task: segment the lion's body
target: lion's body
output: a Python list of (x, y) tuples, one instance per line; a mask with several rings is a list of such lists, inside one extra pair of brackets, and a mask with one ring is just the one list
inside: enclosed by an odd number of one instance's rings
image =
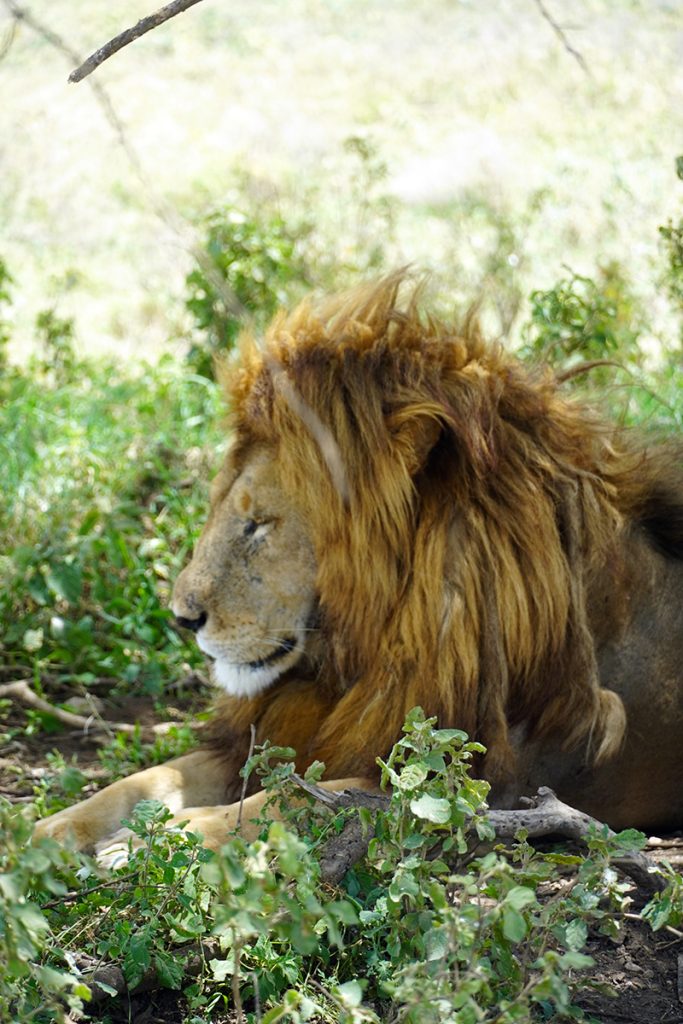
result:
[(176, 584), (173, 609), (215, 661), (214, 679), (229, 692), (219, 702), (209, 742), (220, 804), (238, 798), (237, 771), (246, 755), (252, 723), (260, 739), (296, 747), (301, 763), (325, 760), (328, 777), (375, 777), (375, 760), (392, 748), (408, 710), (418, 704), (443, 725), (462, 727), (489, 748), (482, 767), (501, 803), (541, 784), (614, 825), (664, 826), (683, 823), (683, 469), (678, 452), (640, 449), (564, 394), (550, 372), (533, 373), (497, 347), (486, 346), (474, 329), (458, 335), (397, 305), (398, 276), (315, 311), (306, 305), (272, 325), (263, 348), (245, 341), (240, 364), (226, 374), (236, 439), (214, 487), (210, 517), (193, 559)]

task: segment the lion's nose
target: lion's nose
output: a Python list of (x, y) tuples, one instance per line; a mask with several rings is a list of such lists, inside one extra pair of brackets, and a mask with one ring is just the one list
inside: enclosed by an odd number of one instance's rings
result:
[(193, 619), (178, 615), (175, 617), (175, 621), (178, 627), (185, 628), (197, 633), (207, 622), (207, 616), (206, 612), (202, 612), (198, 617)]

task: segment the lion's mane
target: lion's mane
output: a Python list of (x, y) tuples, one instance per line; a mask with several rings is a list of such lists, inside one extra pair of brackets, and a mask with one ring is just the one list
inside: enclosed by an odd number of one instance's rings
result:
[[(243, 339), (239, 361), (223, 369), (236, 437), (234, 455), (237, 465), (261, 442), (275, 447), (285, 488), (307, 516), (319, 566), (318, 583), (323, 654), (312, 670), (310, 690), (286, 681), (239, 711), (240, 719), (268, 721), (280, 740), (299, 735), (301, 716), (319, 716), (307, 754), (325, 760), (331, 777), (373, 771), (376, 755), (386, 754), (399, 735), (407, 711), (419, 703), (442, 724), (461, 727), (488, 746), (487, 772), (492, 778), (512, 766), (509, 727), (523, 723), (530, 737), (556, 737), (564, 747), (585, 743), (588, 756), (597, 761), (613, 753), (622, 742), (626, 719), (619, 696), (599, 685), (589, 592), (627, 530), (648, 529), (661, 547), (683, 553), (683, 501), (680, 484), (657, 453), (640, 450), (566, 393), (548, 369), (531, 370), (497, 345), (486, 344), (473, 320), (459, 331), (419, 312), (418, 293), (399, 274), (318, 306), (308, 302), (274, 320), (263, 343)], [(319, 701), (307, 701), (317, 686)]]

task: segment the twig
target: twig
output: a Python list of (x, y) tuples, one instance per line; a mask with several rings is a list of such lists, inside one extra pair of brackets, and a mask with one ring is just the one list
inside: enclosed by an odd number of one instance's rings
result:
[[(672, 945), (683, 940), (683, 932), (670, 925), (662, 925), (663, 929), (675, 937), (675, 941), (669, 945)], [(642, 917), (638, 914), (628, 912), (624, 912), (622, 915), (625, 919), (632, 920), (636, 922), (643, 923)]]
[(124, 875), (120, 875), (113, 879), (108, 878), (101, 882), (84, 889), (70, 891), (60, 896), (41, 905), (42, 910), (50, 909), (58, 906), (63, 907), (66, 902), (78, 898), (87, 899), (91, 893), (106, 888), (114, 888), (137, 877), (137, 872), (131, 872)]
[[(27, 680), (19, 680), (14, 682), (0, 686), (0, 699), (7, 698), (13, 698), (34, 709), (49, 715), (65, 725), (74, 728), (86, 733), (103, 731), (109, 734), (117, 732), (134, 734), (140, 727), (131, 723), (110, 722), (93, 715), (86, 717), (69, 711), (52, 704), (37, 695), (33, 690)], [(164, 735), (175, 723), (164, 722), (155, 724), (150, 727), (145, 727), (154, 735)]]
[[(136, 173), (145, 184), (147, 180), (138, 155), (128, 140), (124, 127), (104, 87), (98, 81), (93, 80), (90, 85), (107, 119)], [(13, 0), (4, 0), (5, 5), (8, 9), (16, 22), (22, 22), (43, 38), (68, 58), (70, 62), (80, 63), (81, 56), (58, 34), (42, 22), (36, 19), (30, 11)]]
[(161, 8), (154, 13), (139, 20), (136, 25), (122, 32), (98, 49), (73, 71), (69, 76), (69, 82), (77, 83), (89, 75), (99, 66), (115, 53), (151, 30), (190, 8), (202, 0), (172, 0), (172, 2)]
[[(238, 831), (241, 829), (242, 815), (248, 782), (248, 776), (245, 770), (241, 791), (236, 827)], [(250, 726), (250, 742), (249, 749), (246, 760), (248, 762), (251, 758), (253, 754), (256, 740), (256, 729), (253, 723)]]
[(233, 929), (233, 942), (232, 946), (233, 960), (232, 982), (231, 987), (237, 1024), (244, 1024), (245, 1019), (244, 1015), (240, 989), (240, 976), (241, 956), (243, 945), (243, 939), (238, 939)]
[[(244, 319), (247, 311), (234, 291), (216, 269), (211, 259), (197, 240), (195, 231), (179, 218), (175, 210), (158, 194), (154, 183), (150, 180), (134, 147), (129, 141), (124, 127), (106, 91), (97, 79), (91, 79), (89, 84), (145, 192), (151, 207), (158, 218), (179, 237), (181, 246), (189, 252), (211, 284), (227, 312), (239, 320)], [(23, 22), (69, 59), (71, 63), (79, 64), (82, 57), (64, 39), (43, 23), (35, 19), (29, 11), (14, 0), (2, 0), (14, 19), (15, 23)], [(177, 0), (146, 19), (142, 19), (130, 32), (147, 22), (166, 12), (166, 16), (158, 24), (192, 5), (186, 1), (182, 7)], [(91, 61), (108, 47), (104, 47), (88, 59)], [(191, 0), (195, 4), (201, 0)], [(143, 31), (156, 26), (151, 25)], [(111, 46), (116, 40), (106, 45)]]
[(609, 359), (596, 359), (583, 362), (557, 374), (556, 379), (559, 384), (564, 383), (584, 373), (586, 373), (597, 367), (606, 366), (615, 367), (619, 369), (626, 369), (623, 364), (617, 361)]
[(587, 75), (591, 76), (590, 70), (582, 54), (571, 45), (565, 32), (559, 24), (554, 19), (543, 3), (543, 0), (534, 0), (539, 11), (544, 19), (548, 23), (559, 39), (566, 51), (573, 56)]

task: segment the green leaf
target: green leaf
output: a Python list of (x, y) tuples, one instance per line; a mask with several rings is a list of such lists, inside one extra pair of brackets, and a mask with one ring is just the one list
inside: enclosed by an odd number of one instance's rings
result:
[(526, 907), (536, 902), (536, 896), (533, 890), (527, 887), (521, 886), (515, 886), (507, 894), (505, 898), (505, 903), (509, 906), (516, 910), (522, 910)]
[(353, 980), (342, 984), (338, 987), (338, 992), (346, 1006), (353, 1007), (360, 1006), (363, 996), (363, 988), (358, 980)]
[(414, 790), (426, 780), (428, 773), (427, 768), (421, 764), (410, 764), (402, 769), (395, 785), (401, 792), (408, 792)]
[(425, 951), (425, 961), (431, 961), (444, 959), (449, 950), (449, 942), (447, 934), (444, 929), (432, 929), (426, 933), (424, 937)]
[(525, 919), (519, 912), (508, 906), (503, 907), (503, 931), (505, 938), (512, 942), (520, 942), (527, 935), (527, 925)]
[(449, 801), (445, 799), (434, 797), (428, 794), (424, 794), (416, 799), (411, 801), (410, 808), (413, 814), (418, 818), (439, 824), (444, 824), (448, 822), (450, 818), (451, 812)]
[(176, 960), (168, 953), (159, 949), (155, 954), (154, 961), (158, 975), (163, 987), (174, 989), (179, 989), (182, 983), (184, 972), (182, 963)]
[(565, 943), (568, 949), (575, 952), (583, 948), (587, 940), (588, 934), (587, 924), (579, 918), (570, 922), (565, 929)]
[(80, 600), (82, 589), (82, 573), (80, 567), (74, 564), (63, 563), (50, 566), (46, 576), (46, 580), (49, 587), (55, 595), (71, 604), (75, 604)]

